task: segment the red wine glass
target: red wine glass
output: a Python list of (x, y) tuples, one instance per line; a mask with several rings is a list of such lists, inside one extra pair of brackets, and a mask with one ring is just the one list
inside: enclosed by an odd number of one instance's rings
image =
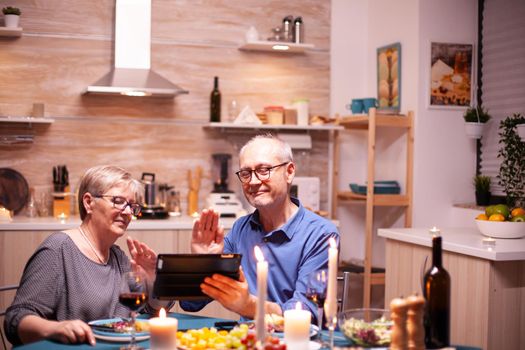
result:
[(323, 308), (326, 297), (327, 289), (328, 272), (325, 268), (321, 270), (318, 270), (311, 273), (308, 278), (308, 282), (306, 292), (306, 297), (311, 301), (315, 303), (317, 307), (317, 311), (318, 331), (316, 338), (318, 342), (322, 343), (321, 334), (322, 327), (323, 323)]
[(123, 347), (121, 347), (121, 350), (138, 350), (143, 348), (137, 345), (135, 339), (136, 332), (135, 321), (137, 312), (141, 310), (145, 306), (148, 297), (147, 288), (146, 277), (143, 273), (137, 272), (127, 272), (123, 274), (120, 287), (119, 302), (130, 309), (130, 329), (131, 339), (130, 343)]

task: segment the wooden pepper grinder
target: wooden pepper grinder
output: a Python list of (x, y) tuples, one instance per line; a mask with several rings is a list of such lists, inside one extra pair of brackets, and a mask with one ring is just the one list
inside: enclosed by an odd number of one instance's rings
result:
[(188, 188), (189, 186), (188, 195), (188, 206), (187, 211), (188, 215), (198, 215), (198, 192), (199, 192), (202, 173), (202, 167), (198, 166), (195, 172), (195, 176), (192, 176), (191, 170), (188, 170)]
[(407, 316), (407, 322), (406, 326), (408, 338), (408, 350), (425, 350), (425, 343), (424, 339), (425, 333), (423, 322), (425, 299), (417, 294), (410, 296), (406, 299), (408, 307)]
[(405, 350), (408, 348), (407, 335), (406, 323), (407, 317), (407, 310), (408, 306), (406, 301), (401, 298), (394, 298), (390, 304), (391, 318), (393, 322), (393, 326), (391, 335), (391, 339), (390, 350)]

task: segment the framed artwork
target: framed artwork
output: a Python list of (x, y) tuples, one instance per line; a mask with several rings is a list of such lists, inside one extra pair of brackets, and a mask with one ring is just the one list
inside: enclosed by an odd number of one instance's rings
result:
[(395, 43), (377, 49), (377, 89), (378, 103), (377, 110), (390, 113), (399, 113), (401, 102), (401, 43)]
[(431, 42), (430, 82), (429, 91), (429, 108), (463, 108), (471, 105), (473, 89), (473, 44), (460, 44)]

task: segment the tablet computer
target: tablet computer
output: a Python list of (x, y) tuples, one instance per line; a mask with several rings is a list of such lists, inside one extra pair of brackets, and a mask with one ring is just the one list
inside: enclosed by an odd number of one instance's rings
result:
[(224, 275), (234, 279), (239, 279), (239, 270), (242, 254), (159, 254), (156, 267), (156, 277), (153, 292), (153, 296), (159, 299), (172, 300), (205, 300), (210, 298), (201, 292), (200, 285), (206, 277), (210, 276), (216, 273)]

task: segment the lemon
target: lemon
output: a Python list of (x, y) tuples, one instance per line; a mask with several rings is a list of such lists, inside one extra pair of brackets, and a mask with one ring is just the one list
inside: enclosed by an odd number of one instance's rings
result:
[(505, 217), (502, 214), (496, 213), (490, 216), (488, 220), (491, 221), (505, 221)]
[(524, 216), (525, 216), (525, 209), (524, 209), (520, 207), (515, 207), (511, 212), (511, 217)]
[(487, 215), (482, 213), (483, 214), (478, 214), (480, 215), (476, 216), (476, 220), (487, 220), (489, 219)]

